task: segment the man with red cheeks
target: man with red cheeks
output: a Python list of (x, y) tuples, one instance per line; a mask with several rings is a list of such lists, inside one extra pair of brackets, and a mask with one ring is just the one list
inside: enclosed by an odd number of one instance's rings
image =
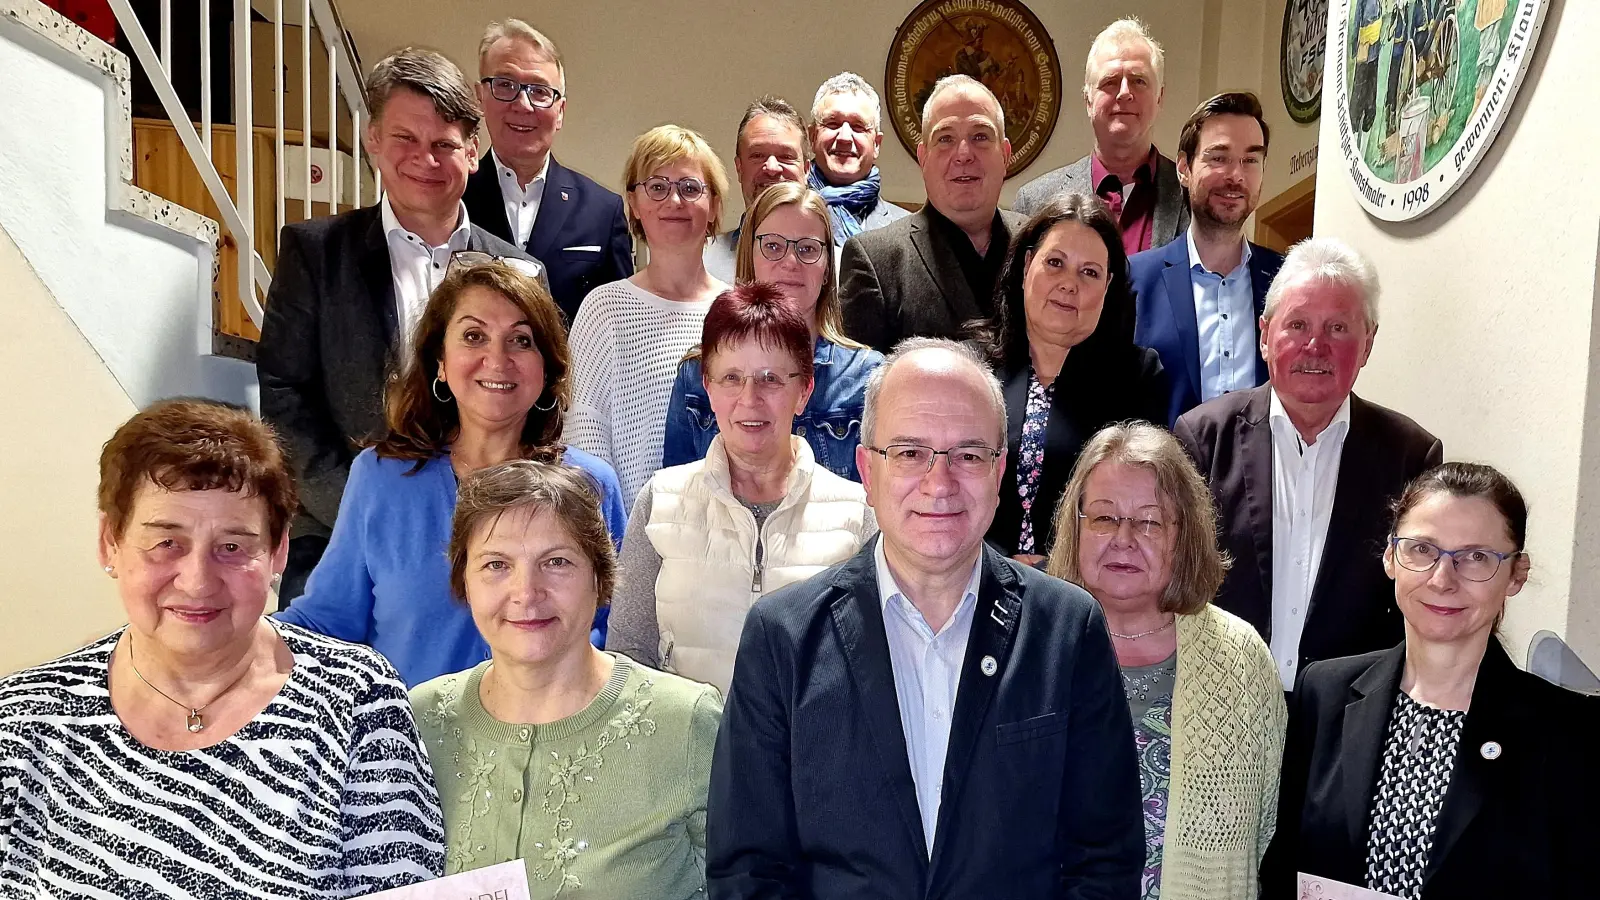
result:
[(447, 58), (431, 50), (404, 48), (375, 63), (363, 87), (372, 114), (362, 137), (369, 160), (382, 176), (383, 201), (334, 216), (287, 224), (280, 234), (277, 268), (267, 297), (257, 360), (262, 418), (274, 426), (288, 451), (303, 508), (295, 520), (279, 599), (284, 605), (302, 592), (305, 580), (327, 546), (356, 450), (382, 432), (386, 371), (405, 362), (407, 340), (433, 289), (444, 279), (453, 254), (469, 250), (508, 260), (543, 280), (545, 270), (526, 253), (471, 223), (461, 197), (477, 164), (477, 129), (483, 113), (463, 73)]
[(846, 335), (886, 354), (904, 337), (960, 338), (968, 321), (992, 316), (994, 288), (1012, 237), (1026, 219), (997, 206), (1011, 156), (1001, 105), (982, 83), (965, 75), (951, 75), (937, 81), (924, 106), (917, 155), (928, 203), (918, 212), (886, 226), (854, 236), (843, 248), (840, 265), (840, 296)]
[(1110, 24), (1095, 39), (1086, 58), (1083, 97), (1094, 136), (1093, 152), (1073, 163), (1040, 176), (1021, 187), (1013, 207), (1016, 212), (1030, 216), (1060, 193), (1095, 194), (1105, 201), (1119, 220), (1128, 256), (1168, 244), (1182, 234), (1189, 218), (1174, 162), (1154, 147), (1153, 129), (1164, 99), (1164, 50), (1138, 18), (1124, 18)]
[(1230, 393), (1195, 408), (1178, 419), (1174, 431), (1205, 475), (1216, 499), (1223, 545), (1234, 561), (1214, 602), (1252, 623), (1268, 643), (1286, 690), (1292, 690), (1299, 671), (1312, 661), (1389, 648), (1400, 641), (1403, 627), (1381, 559), (1391, 502), (1416, 475), (1442, 462), (1442, 442), (1406, 416), (1363, 400), (1351, 391), (1371, 352), (1378, 325), (1378, 280), (1370, 261), (1335, 239), (1315, 238), (1294, 246), (1268, 291), (1258, 330), (1269, 377), (1266, 386)]
[(908, 211), (880, 197), (881, 177), (875, 162), (882, 147), (881, 104), (876, 90), (857, 73), (843, 72), (825, 81), (818, 89), (812, 108), (812, 122), (808, 134), (814, 159), (807, 175), (807, 183), (827, 200), (836, 247), (841, 248), (854, 235), (883, 226), (911, 215)]

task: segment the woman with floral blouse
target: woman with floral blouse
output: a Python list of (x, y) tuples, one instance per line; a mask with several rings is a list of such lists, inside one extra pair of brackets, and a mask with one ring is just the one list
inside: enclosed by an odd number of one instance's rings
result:
[(582, 470), (516, 460), (481, 470), (461, 483), (448, 554), (453, 592), (466, 604), (492, 653), (489, 662), (421, 684), (410, 694), (438, 781), (445, 818), (448, 874), (524, 858), (534, 898), (585, 896), (680, 900), (704, 894), (705, 815), (711, 757), (722, 706), (717, 690), (595, 649), (587, 639), (595, 610), (610, 601), (616, 575), (615, 555), (595, 488)]

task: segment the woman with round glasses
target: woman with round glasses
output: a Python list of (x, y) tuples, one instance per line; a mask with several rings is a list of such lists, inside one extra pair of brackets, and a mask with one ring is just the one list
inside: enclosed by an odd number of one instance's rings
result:
[[(794, 433), (807, 441), (818, 464), (849, 480), (860, 481), (855, 460), (868, 375), (883, 362), (883, 355), (844, 336), (837, 290), (836, 254), (826, 202), (820, 194), (803, 184), (782, 182), (764, 189), (748, 212), (736, 251), (738, 283), (760, 280), (775, 285), (807, 322), (814, 347), (814, 389), (804, 409), (793, 420)], [(693, 353), (680, 364), (668, 409), (663, 466), (681, 465), (703, 458), (720, 429), (703, 381), (700, 355)]]
[(701, 342), (705, 389), (720, 427), (703, 460), (657, 471), (638, 496), (621, 553), (621, 583), (613, 604), (607, 649), (618, 650), (640, 662), (727, 690), (744, 619), (751, 605), (765, 593), (806, 578), (853, 555), (877, 529), (862, 487), (816, 464), (810, 444), (793, 434), (793, 418), (805, 409), (813, 387), (813, 340), (805, 319), (775, 286), (753, 281), (718, 296), (706, 318)]
[(611, 463), (619, 477), (626, 502), (631, 503), (644, 483), (661, 465), (667, 408), (678, 363), (695, 343), (712, 300), (728, 287), (707, 273), (702, 257), (705, 241), (716, 233), (728, 181), (722, 164), (700, 134), (674, 125), (661, 125), (636, 139), (624, 170), (626, 215), (633, 235), (648, 246), (649, 264), (628, 278), (595, 288), (584, 300), (572, 325), (573, 407), (568, 419), (570, 440), (576, 446)]
[(990, 356), (1004, 388), (1008, 427), (1007, 446), (1016, 449), (1002, 480), (1000, 503), (985, 539), (1022, 562), (1035, 564), (1047, 556), (1054, 541), (1057, 501), (1085, 441), (1105, 425), (1128, 420), (1164, 421), (1168, 399), (1167, 382), (1157, 352), (1134, 345), (1134, 303), (1127, 276), (1127, 261), (1116, 220), (1102, 202), (1092, 196), (1070, 194), (1055, 199), (1030, 218), (1013, 239), (997, 285), (994, 318), (978, 324), (974, 334)]
[(1405, 641), (1391, 650), (1313, 663), (1301, 672), (1294, 692), (1284, 761), (1278, 831), (1263, 867), (1264, 898), (1297, 898), (1297, 872), (1337, 880), (1403, 898), (1594, 897), (1593, 876), (1582, 863), (1600, 844), (1600, 778), (1590, 760), (1600, 717), (1600, 699), (1571, 693), (1517, 668), (1495, 634), (1510, 599), (1529, 579), (1526, 502), (1511, 481), (1490, 466), (1450, 462), (1416, 477), (1396, 502), (1391, 537), (1382, 557), (1404, 620)]
[(1139, 896), (1151, 900), (1256, 900), (1258, 866), (1274, 828), (1286, 714), (1281, 684), (1267, 646), (1247, 622), (1211, 604), (1229, 563), (1216, 546), (1216, 519), (1211, 492), (1175, 437), (1165, 430), (1144, 422), (1109, 426), (1087, 440), (1062, 497), (1047, 572), (1088, 589), (1104, 609), (1134, 726), (1133, 738), (1139, 764), (1147, 856)]

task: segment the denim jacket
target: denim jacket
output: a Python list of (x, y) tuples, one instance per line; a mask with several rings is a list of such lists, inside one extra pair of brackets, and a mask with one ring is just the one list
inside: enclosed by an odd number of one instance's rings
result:
[[(869, 348), (853, 349), (837, 345), (819, 336), (814, 353), (815, 387), (806, 408), (794, 420), (792, 433), (805, 439), (811, 446), (816, 462), (839, 476), (860, 482), (854, 454), (859, 441), (867, 378), (884, 360), (883, 355)], [(681, 362), (668, 407), (662, 466), (669, 467), (702, 460), (719, 429), (703, 384), (700, 360), (696, 358)]]

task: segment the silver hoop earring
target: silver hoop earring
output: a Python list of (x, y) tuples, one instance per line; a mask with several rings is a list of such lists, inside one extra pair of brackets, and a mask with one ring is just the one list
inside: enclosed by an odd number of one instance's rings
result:
[(443, 382), (436, 376), (432, 383), (431, 392), (434, 398), (441, 403), (449, 403), (454, 399), (453, 396), (445, 396), (441, 397), (439, 394), (439, 388)]
[(537, 402), (532, 406), (535, 409), (542, 412), (549, 412), (555, 409), (558, 403), (557, 399), (553, 394), (550, 398), (549, 405), (541, 405)]

